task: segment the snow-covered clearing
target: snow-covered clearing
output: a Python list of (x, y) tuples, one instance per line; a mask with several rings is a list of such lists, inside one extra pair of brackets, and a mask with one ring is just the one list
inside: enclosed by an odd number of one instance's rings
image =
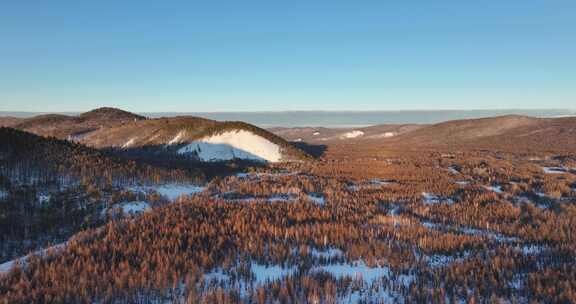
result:
[[(363, 260), (358, 260), (350, 263), (332, 264), (313, 267), (310, 272), (323, 272), (328, 273), (338, 279), (340, 278), (349, 277), (355, 280), (362, 281), (365, 286), (371, 286), (382, 278), (390, 278), (392, 274), (388, 266), (379, 266), (371, 267), (365, 264)], [(415, 277), (412, 275), (398, 275), (398, 283), (407, 287), (414, 281)]]
[(323, 250), (319, 250), (315, 248), (311, 248), (310, 255), (316, 258), (330, 259), (333, 258), (344, 257), (344, 254), (340, 249), (336, 248), (330, 248)]
[(544, 173), (549, 174), (563, 174), (568, 172), (565, 168), (561, 167), (544, 167), (542, 168), (544, 172)]
[(363, 189), (371, 189), (378, 188), (384, 186), (390, 185), (395, 183), (395, 181), (382, 179), (371, 179), (371, 180), (357, 184), (350, 182), (347, 185), (348, 190), (353, 191), (357, 191)]
[(486, 189), (492, 191), (496, 193), (503, 193), (502, 186), (496, 185), (492, 186), (482, 186)]
[(448, 204), (452, 204), (455, 202), (450, 198), (445, 199), (441, 197), (431, 193), (423, 192), (422, 195), (425, 204), (426, 204), (430, 205), (444, 203)]
[(282, 279), (284, 277), (295, 273), (296, 269), (295, 267), (282, 267), (278, 265), (264, 265), (253, 262), (251, 264), (251, 269), (255, 279), (257, 285), (263, 285), (268, 282), (271, 282)]
[(298, 198), (294, 195), (288, 194), (277, 194), (270, 196), (267, 200), (268, 202), (291, 201), (293, 201), (297, 199)]
[(546, 246), (531, 244), (527, 244), (529, 245), (524, 245), (515, 247), (514, 249), (520, 252), (524, 255), (529, 256), (536, 255), (540, 254), (546, 250)]
[(372, 185), (380, 186), (389, 185), (393, 183), (393, 181), (380, 179), (373, 179), (368, 182)]
[(314, 203), (320, 205), (324, 205), (325, 203), (325, 199), (323, 195), (316, 193), (311, 193), (307, 195), (307, 198)]
[(342, 138), (347, 139), (356, 138), (364, 135), (364, 132), (359, 130), (356, 130), (352, 131), (345, 133), (341, 136)]
[(251, 132), (243, 130), (233, 130), (196, 140), (178, 150), (178, 154), (196, 154), (201, 161), (224, 161), (236, 159), (244, 159), (260, 161), (277, 162), (282, 159), (282, 155), (280, 147), (276, 144), (266, 139)]
[(470, 251), (464, 251), (463, 253), (451, 255), (436, 254), (424, 256), (424, 259), (429, 266), (433, 268), (444, 267), (448, 266), (453, 263), (458, 262), (462, 262), (470, 256)]
[(175, 201), (182, 196), (186, 196), (195, 194), (204, 191), (205, 187), (189, 184), (163, 184), (165, 185), (146, 186), (142, 186), (132, 187), (127, 190), (143, 193), (156, 192), (161, 195), (165, 197), (171, 201)]
[(146, 202), (142, 201), (134, 201), (132, 202), (127, 202), (116, 205), (112, 208), (117, 209), (121, 209), (124, 214), (135, 215), (146, 211), (150, 209), (150, 205)]

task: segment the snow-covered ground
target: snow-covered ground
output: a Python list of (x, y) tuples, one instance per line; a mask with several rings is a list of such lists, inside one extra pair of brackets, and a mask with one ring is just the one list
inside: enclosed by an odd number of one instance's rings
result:
[(315, 248), (311, 248), (310, 255), (317, 258), (329, 259), (333, 258), (344, 257), (344, 254), (340, 249), (336, 248), (329, 248), (325, 250), (319, 250)]
[(282, 267), (279, 265), (270, 264), (272, 265), (264, 265), (253, 262), (251, 264), (251, 269), (255, 277), (256, 285), (262, 285), (268, 282), (272, 282), (276, 280), (282, 279), (282, 278), (294, 273), (297, 269), (294, 267)]
[[(365, 264), (363, 260), (358, 260), (350, 263), (334, 264), (316, 266), (311, 269), (311, 272), (324, 272), (329, 274), (338, 279), (346, 277), (349, 277), (355, 280), (362, 281), (365, 287), (369, 287), (380, 280), (382, 278), (391, 278), (391, 270), (386, 266), (379, 266), (371, 267)], [(406, 287), (408, 287), (416, 278), (412, 275), (397, 275), (398, 283)]]
[(520, 252), (524, 255), (529, 256), (536, 255), (540, 254), (546, 250), (546, 246), (531, 244), (527, 244), (529, 245), (524, 245), (515, 247), (514, 249)]
[(314, 203), (318, 204), (319, 205), (324, 205), (325, 203), (325, 199), (323, 195), (316, 193), (311, 193), (307, 195), (307, 198)]
[(373, 179), (368, 182), (372, 185), (380, 186), (389, 185), (393, 183), (392, 181), (380, 179)]
[(146, 211), (150, 209), (151, 208), (150, 206), (147, 202), (143, 201), (135, 201), (131, 202), (127, 202), (115, 205), (114, 208), (117, 209), (121, 209), (124, 214), (135, 215)]
[(267, 200), (268, 202), (272, 202), (285, 201), (285, 202), (292, 201), (296, 200), (298, 198), (294, 195), (288, 194), (277, 194), (270, 196)]
[(182, 130), (173, 138), (168, 142), (168, 145), (172, 145), (180, 143), (185, 134), (185, 132), (186, 131)]
[(502, 187), (498, 185), (494, 185), (490, 186), (482, 186), (486, 189), (492, 191), (496, 193), (503, 193)]
[(50, 251), (56, 253), (62, 249), (66, 246), (67, 242), (59, 244), (43, 249), (37, 251), (31, 254), (0, 264), (0, 275), (8, 272), (16, 265), (25, 266), (28, 259), (33, 255), (37, 255), (42, 257), (47, 255)]
[(124, 149), (131, 147), (135, 142), (136, 138), (131, 138), (131, 139), (127, 141), (127, 142), (123, 144), (121, 148)]
[(425, 205), (426, 204), (430, 205), (444, 203), (449, 204), (453, 204), (454, 202), (452, 199), (448, 198), (449, 199), (444, 199), (441, 197), (431, 193), (423, 192), (422, 195)]
[(145, 186), (138, 186), (127, 189), (134, 192), (146, 193), (151, 192), (156, 192), (161, 195), (165, 197), (171, 201), (175, 201), (182, 196), (192, 195), (204, 191), (205, 187), (200, 186), (191, 184), (163, 184), (165, 185)]
[(371, 180), (357, 184), (350, 182), (347, 185), (348, 190), (353, 191), (358, 191), (362, 189), (371, 189), (378, 188), (384, 186), (390, 185), (395, 183), (395, 181), (382, 179), (371, 179)]
[(567, 173), (567, 171), (565, 168), (559, 167), (544, 167), (542, 168), (544, 172), (544, 173), (549, 174), (560, 174)]
[(438, 254), (428, 255), (424, 256), (424, 259), (430, 267), (435, 268), (440, 267), (444, 267), (448, 266), (453, 263), (458, 262), (464, 261), (466, 259), (470, 256), (470, 252), (468, 251), (464, 251), (463, 253), (456, 255), (450, 255)]
[(282, 155), (280, 147), (276, 144), (264, 138), (249, 131), (243, 130), (233, 130), (199, 139), (177, 150), (179, 154), (196, 154), (200, 160), (209, 162), (214, 161), (224, 161), (236, 159), (244, 159), (260, 161), (277, 162), (282, 159)]
[(364, 132), (359, 130), (354, 130), (343, 134), (341, 137), (345, 139), (347, 139), (356, 138), (364, 135)]

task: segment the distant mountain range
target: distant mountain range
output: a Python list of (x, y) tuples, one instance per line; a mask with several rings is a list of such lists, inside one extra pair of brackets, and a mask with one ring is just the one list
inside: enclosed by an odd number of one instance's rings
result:
[(449, 150), (472, 149), (486, 149), (521, 152), (538, 151), (574, 151), (576, 147), (576, 117), (543, 118), (515, 115), (508, 115), (494, 117), (475, 119), (452, 120), (435, 124), (389, 124), (355, 128), (272, 128), (271, 131), (292, 142), (304, 142), (315, 145), (326, 145), (334, 147), (340, 145), (348, 145), (346, 149), (364, 149), (367, 145), (372, 149), (388, 149), (392, 148), (407, 149), (414, 149), (429, 148)]
[[(538, 109), (534, 110), (516, 109), (503, 109), (499, 110), (421, 110), (399, 111), (292, 111), (270, 112), (216, 112), (144, 113), (137, 114), (151, 118), (185, 116), (192, 116), (221, 121), (243, 121), (263, 128), (278, 127), (308, 127), (347, 128), (362, 127), (385, 124), (429, 124), (442, 122), (450, 120), (479, 118), (510, 115), (519, 115), (537, 117), (559, 117), (576, 115), (576, 110), (562, 109)], [(10, 112), (0, 112), (0, 117), (27, 118), (43, 114), (54, 114), (52, 113)], [(71, 116), (75, 116), (81, 113), (57, 113)]]

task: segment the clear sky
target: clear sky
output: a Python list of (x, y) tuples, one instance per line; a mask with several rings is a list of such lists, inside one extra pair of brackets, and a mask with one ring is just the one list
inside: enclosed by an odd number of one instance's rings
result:
[(470, 109), (537, 108), (576, 108), (576, 0), (488, 0), (476, 1), (454, 0), (341, 1), (335, 0), (249, 1), (31, 1), (4, 1), (0, 7), (0, 111), (81, 111), (103, 106), (114, 106), (138, 112), (329, 110)]

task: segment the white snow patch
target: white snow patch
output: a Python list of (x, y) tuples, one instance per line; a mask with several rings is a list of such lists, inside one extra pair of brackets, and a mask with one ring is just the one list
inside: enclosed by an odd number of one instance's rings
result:
[(307, 198), (314, 203), (318, 204), (319, 205), (324, 205), (325, 203), (325, 199), (323, 195), (316, 193), (311, 193), (307, 195)]
[(461, 186), (467, 185), (471, 183), (468, 181), (456, 181), (455, 183)]
[(8, 192), (4, 190), (0, 190), (0, 199), (4, 199), (8, 197)]
[(127, 142), (123, 144), (121, 148), (124, 149), (131, 147), (135, 142), (136, 138), (131, 138), (131, 139), (127, 141)]
[(290, 275), (296, 271), (296, 267), (289, 267), (285, 268), (278, 265), (264, 265), (253, 262), (251, 264), (251, 269), (255, 277), (256, 283), (258, 285), (263, 285), (268, 282), (271, 282), (282, 279), (284, 277)]
[(470, 256), (470, 252), (465, 250), (462, 254), (450, 255), (438, 254), (434, 254), (429, 256), (425, 256), (424, 258), (428, 265), (433, 268), (442, 267), (444, 267), (456, 262), (461, 262), (468, 258)]
[(315, 132), (314, 131), (313, 136), (317, 136), (320, 135), (320, 132)]
[(498, 185), (494, 186), (482, 186), (486, 189), (492, 191), (496, 193), (503, 193), (502, 187)]
[(544, 193), (542, 192), (535, 192), (535, 193), (537, 196), (543, 198), (548, 196)]
[(293, 141), (297, 142), (301, 142), (304, 140), (302, 138), (298, 138)]
[(296, 196), (289, 194), (277, 194), (270, 196), (267, 200), (268, 202), (272, 202), (285, 201), (285, 202), (292, 201), (296, 200), (298, 198)]
[(143, 201), (136, 201), (132, 202), (127, 202), (119, 204), (114, 206), (115, 209), (120, 208), (124, 214), (135, 215), (149, 210), (150, 206), (147, 202)]
[(397, 134), (394, 132), (386, 132), (383, 134), (383, 138), (384, 137), (386, 138), (395, 136)]
[(370, 267), (365, 264), (363, 260), (359, 260), (351, 263), (339, 264), (333, 264), (313, 267), (310, 272), (324, 272), (328, 273), (337, 278), (349, 277), (353, 279), (362, 281), (368, 284), (368, 285), (372, 285), (375, 281), (383, 277), (390, 277), (391, 273), (389, 268), (385, 266), (381, 267)]
[(147, 193), (148, 192), (156, 192), (161, 195), (165, 197), (171, 201), (175, 201), (182, 196), (192, 195), (204, 191), (205, 187), (189, 184), (163, 184), (165, 185), (145, 186), (140, 186), (128, 188), (130, 191)]
[(186, 131), (182, 130), (173, 138), (169, 141), (167, 145), (172, 145), (180, 143), (185, 134), (185, 132)]
[(431, 193), (424, 192), (423, 191), (422, 196), (424, 200), (424, 203), (430, 205), (444, 203), (449, 204), (453, 204), (454, 202), (452, 199), (448, 198), (449, 199), (444, 199), (439, 196), (436, 195)]
[(392, 181), (379, 179), (373, 179), (368, 182), (372, 185), (376, 185), (379, 186), (389, 185), (393, 183)]
[(544, 172), (544, 173), (549, 174), (562, 174), (567, 173), (567, 170), (565, 168), (561, 167), (544, 167), (542, 168)]
[(340, 249), (336, 248), (330, 248), (323, 250), (319, 250), (315, 248), (311, 248), (310, 255), (317, 258), (321, 258), (326, 259), (342, 257), (344, 256), (344, 254)]
[(537, 255), (541, 253), (546, 250), (546, 247), (539, 245), (532, 244), (528, 244), (528, 245), (519, 246), (515, 247), (515, 250), (522, 252), (522, 254), (528, 256), (533, 255)]
[(276, 162), (282, 160), (282, 154), (279, 146), (266, 139), (251, 132), (243, 130), (226, 131), (220, 134), (214, 135), (197, 140), (178, 150), (179, 154), (195, 153), (201, 161), (223, 161), (237, 159), (245, 159), (261, 161)]
[(227, 282), (230, 280), (230, 276), (225, 273), (220, 269), (217, 269), (210, 272), (203, 274), (204, 281), (207, 282), (215, 281), (218, 282)]
[(349, 138), (347, 139), (356, 138), (364, 135), (364, 132), (359, 130), (355, 130), (343, 134), (342, 137), (343, 138)]

